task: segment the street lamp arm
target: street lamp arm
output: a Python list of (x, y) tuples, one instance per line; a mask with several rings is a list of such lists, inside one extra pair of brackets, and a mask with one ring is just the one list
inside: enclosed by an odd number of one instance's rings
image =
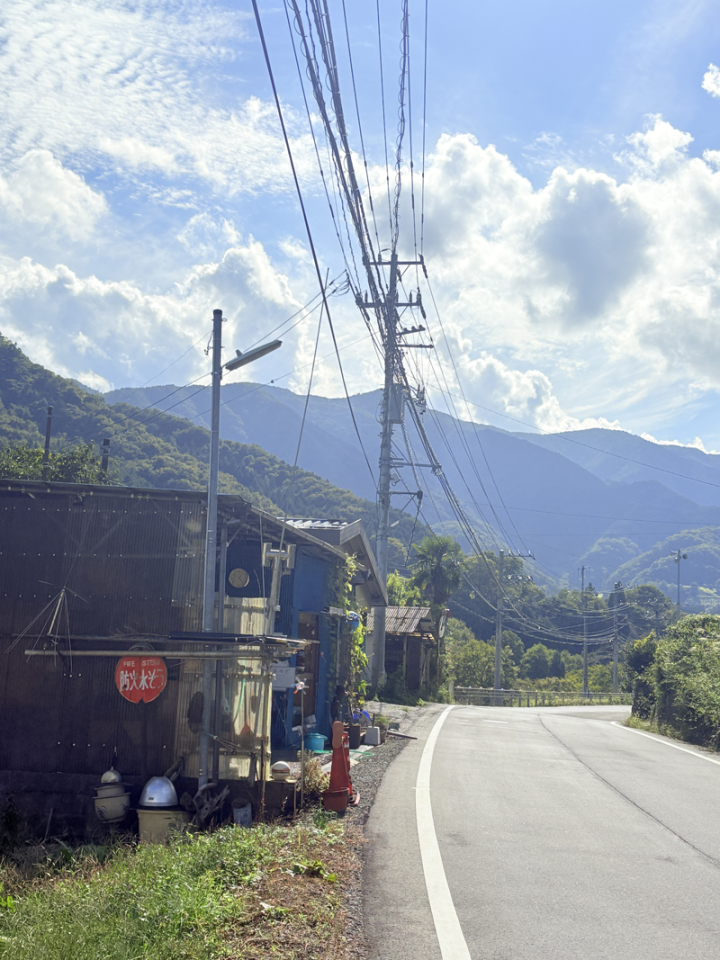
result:
[(278, 349), (282, 344), (282, 340), (276, 340), (267, 344), (261, 345), (244, 353), (238, 350), (236, 352), (236, 357), (224, 364), (224, 369), (228, 371), (233, 371), (258, 359)]

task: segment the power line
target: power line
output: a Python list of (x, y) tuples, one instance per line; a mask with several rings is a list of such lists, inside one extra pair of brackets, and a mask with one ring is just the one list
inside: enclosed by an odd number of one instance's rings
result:
[[(331, 329), (346, 396), (356, 433), (372, 477), (372, 473), (355, 418), (347, 388), (332, 324), (331, 313), (308, 218), (285, 125), (281, 107), (258, 9), (257, 0), (252, 0), (253, 8), (267, 68), (271, 84), (285, 144), (292, 171), (295, 186), (312, 255), (318, 282), (321, 290), (324, 309)], [(291, 0), (296, 11), (296, 16), (299, 12), (295, 0)]]

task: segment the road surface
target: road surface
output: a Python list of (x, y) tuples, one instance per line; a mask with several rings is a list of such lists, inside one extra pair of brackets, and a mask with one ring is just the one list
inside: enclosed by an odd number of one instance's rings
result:
[(368, 844), (364, 877), (366, 916), (373, 960), (516, 960), (718, 960), (720, 956), (720, 756), (621, 726), (628, 709), (616, 707), (501, 709), (473, 707), (435, 708), (424, 715), (413, 741), (387, 771), (368, 822)]

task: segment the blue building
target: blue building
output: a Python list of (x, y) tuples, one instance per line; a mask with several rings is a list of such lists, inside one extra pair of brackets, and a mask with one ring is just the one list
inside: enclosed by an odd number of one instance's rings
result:
[[(330, 735), (330, 708), (337, 686), (346, 684), (349, 664), (348, 638), (349, 626), (341, 598), (333, 593), (338, 587), (338, 573), (349, 556), (356, 558), (350, 594), (345, 594), (355, 612), (387, 605), (387, 594), (379, 578), (374, 556), (362, 522), (294, 518), (283, 521), (245, 503), (244, 519), (239, 525), (231, 514), (239, 498), (220, 497), (220, 553), (218, 575), (218, 604), (223, 610), (220, 632), (273, 635), (310, 641), (307, 647), (292, 657), (287, 664), (306, 685), (305, 695), (274, 685), (272, 715), (272, 745), (278, 747), (300, 744), (301, 700), (304, 696), (304, 715), (319, 733)], [(274, 559), (283, 565), (274, 618), (266, 619), (272, 591), (272, 552), (282, 548), (287, 557)]]

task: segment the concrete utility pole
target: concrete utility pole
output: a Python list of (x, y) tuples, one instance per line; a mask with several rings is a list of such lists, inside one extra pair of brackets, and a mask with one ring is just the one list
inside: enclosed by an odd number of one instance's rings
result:
[(49, 461), (50, 443), (52, 427), (53, 410), (53, 406), (49, 405), (47, 411), (46, 430), (44, 452), (42, 464), (42, 471), (41, 478), (43, 482), (47, 481), (47, 470)]
[(588, 653), (587, 630), (587, 608), (585, 588), (585, 572), (587, 568), (583, 565), (581, 569), (582, 599), (583, 644), (583, 696), (589, 695), (588, 672)]
[[(385, 310), (386, 341), (385, 346), (381, 446), (379, 463), (378, 501), (379, 513), (376, 540), (376, 556), (379, 576), (382, 584), (387, 585), (388, 565), (388, 543), (391, 496), (391, 470), (393, 425), (401, 416), (399, 387), (395, 382), (397, 343), (397, 289), (398, 259), (396, 249), (392, 250), (390, 264), (390, 275)], [(382, 684), (385, 678), (385, 642), (386, 610), (384, 606), (374, 609), (372, 684), (376, 687)]]
[[(613, 659), (612, 690), (613, 693), (618, 693), (618, 648), (619, 644), (618, 627), (617, 602), (615, 601), (613, 605)], [(616, 582), (614, 586), (614, 593), (616, 594), (622, 590), (622, 582)]]
[(674, 561), (677, 565), (677, 603), (678, 613), (682, 612), (681, 611), (680, 589), (681, 587), (681, 561), (687, 559), (688, 557), (687, 553), (682, 553), (679, 548), (676, 553), (669, 554), (674, 558)]
[(495, 706), (500, 705), (501, 671), (502, 642), (503, 620), (504, 582), (504, 552), (501, 548), (499, 552), (499, 566), (498, 589), (496, 608), (495, 664), (494, 665), (494, 696)]
[[(211, 411), (211, 428), (206, 530), (202, 633), (212, 633), (214, 628), (215, 602), (215, 578), (216, 570), (219, 452), (220, 398), (222, 367), (222, 310), (216, 308), (213, 312)], [(203, 706), (199, 752), (199, 762), (198, 783), (199, 787), (205, 786), (209, 779), (209, 764), (211, 732), (213, 688), (213, 662), (204, 659), (202, 666), (202, 684)]]
[[(243, 353), (236, 351), (236, 357), (222, 366), (222, 310), (216, 308), (213, 312), (211, 414), (211, 427), (207, 507), (202, 625), (202, 633), (212, 633), (214, 629), (215, 613), (215, 587), (217, 551), (218, 484), (219, 464), (220, 393), (223, 368), (230, 371), (253, 361), (280, 347), (282, 342), (276, 340)], [(198, 787), (205, 786), (209, 779), (210, 744), (212, 739), (213, 662), (208, 659), (203, 661), (202, 679), (203, 709), (200, 732)], [(221, 662), (216, 660), (215, 671), (222, 671)]]

